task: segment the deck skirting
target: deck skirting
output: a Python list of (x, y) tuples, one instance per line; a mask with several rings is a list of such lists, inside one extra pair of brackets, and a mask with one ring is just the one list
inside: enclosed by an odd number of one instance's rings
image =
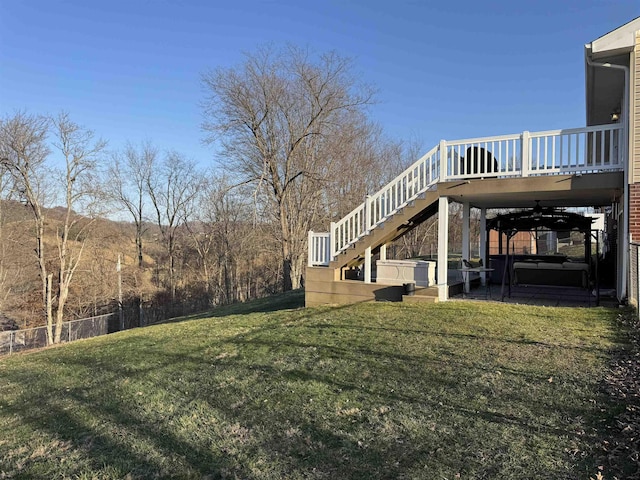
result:
[(382, 285), (374, 283), (366, 283), (356, 280), (333, 280), (333, 270), (326, 267), (307, 267), (307, 272), (305, 286), (305, 307), (330, 304), (350, 304), (375, 301), (384, 301), (401, 302), (405, 287), (396, 285)]

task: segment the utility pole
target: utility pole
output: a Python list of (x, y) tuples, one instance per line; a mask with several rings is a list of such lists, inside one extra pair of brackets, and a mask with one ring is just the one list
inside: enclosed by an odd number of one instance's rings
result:
[(120, 330), (123, 331), (125, 327), (124, 322), (124, 318), (122, 296), (122, 285), (121, 262), (121, 257), (119, 253), (116, 268), (118, 275), (118, 308), (119, 314)]

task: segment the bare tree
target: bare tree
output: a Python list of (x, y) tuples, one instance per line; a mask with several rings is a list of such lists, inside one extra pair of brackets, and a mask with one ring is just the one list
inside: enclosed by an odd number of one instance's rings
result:
[(11, 174), (17, 190), (21, 198), (31, 211), (33, 216), (36, 241), (36, 247), (35, 251), (39, 268), (42, 290), (42, 304), (46, 313), (48, 342), (53, 343), (53, 321), (50, 289), (51, 291), (52, 277), (48, 272), (46, 259), (44, 238), (45, 232), (45, 215), (44, 204), (47, 194), (47, 183), (48, 177), (45, 162), (50, 152), (47, 142), (49, 120), (46, 116), (28, 114), (24, 112), (18, 112), (14, 115), (3, 119), (0, 125), (0, 157), (2, 164)]
[(147, 186), (151, 175), (158, 162), (158, 153), (156, 148), (147, 141), (138, 149), (131, 144), (127, 145), (123, 154), (114, 155), (112, 164), (109, 168), (107, 186), (107, 193), (111, 200), (130, 214), (135, 226), (135, 240), (137, 256), (137, 263), (139, 268), (143, 268), (143, 235), (145, 231), (145, 201), (147, 197)]
[(221, 246), (218, 241), (218, 233), (220, 229), (220, 223), (229, 218), (224, 214), (231, 187), (225, 177), (218, 178), (208, 175), (197, 193), (195, 200), (195, 207), (188, 215), (188, 220), (185, 224), (194, 248), (198, 255), (201, 273), (205, 284), (205, 291), (210, 295), (212, 284), (212, 258), (214, 250), (221, 251)]
[(331, 179), (324, 188), (326, 197), (326, 218), (321, 219), (321, 226), (325, 229), (329, 222), (341, 218), (358, 205), (363, 202), (367, 194), (373, 193), (393, 178), (398, 171), (394, 166), (401, 154), (399, 145), (384, 138), (382, 130), (379, 126), (368, 121), (364, 115), (354, 115), (349, 124), (344, 126), (337, 134), (332, 136), (330, 146), (327, 150), (327, 154), (331, 156), (331, 170), (327, 172)]
[(147, 188), (156, 217), (157, 225), (159, 229), (168, 258), (168, 285), (172, 300), (176, 298), (176, 247), (177, 233), (180, 226), (184, 224), (190, 207), (199, 189), (202, 179), (193, 162), (187, 160), (177, 152), (169, 152), (160, 168), (154, 170), (147, 178)]
[(209, 93), (204, 105), (207, 121), (202, 127), (211, 135), (208, 140), (221, 139), (228, 168), (242, 176), (241, 181), (254, 184), (263, 191), (271, 204), (279, 229), (284, 275), (284, 290), (300, 287), (303, 272), (307, 232), (312, 224), (322, 201), (322, 188), (330, 173), (328, 149), (333, 135), (339, 134), (372, 100), (373, 93), (370, 88), (357, 84), (351, 71), (351, 62), (333, 52), (325, 53), (314, 59), (307, 51), (291, 47), (281, 51), (265, 48), (247, 56), (243, 65), (239, 68), (221, 69), (203, 75), (203, 82)]
[(95, 140), (93, 132), (82, 127), (72, 121), (67, 113), (62, 113), (52, 120), (56, 138), (54, 145), (64, 157), (64, 169), (62, 179), (64, 195), (64, 217), (57, 236), (58, 257), (56, 307), (56, 315), (54, 343), (59, 343), (61, 338), (64, 310), (69, 294), (69, 288), (80, 260), (85, 243), (83, 236), (85, 230), (90, 223), (75, 212), (74, 208), (82, 207), (86, 213), (92, 208), (91, 199), (96, 198), (96, 164), (107, 143), (101, 139)]
[[(88, 203), (82, 203), (95, 189), (95, 184), (89, 176), (96, 157), (104, 147), (104, 141), (93, 142), (93, 134), (72, 122), (66, 112), (51, 120), (44, 116), (19, 113), (0, 122), (0, 147), (2, 164), (12, 176), (17, 191), (32, 213), (35, 227), (36, 253), (42, 285), (42, 299), (46, 317), (48, 343), (59, 343), (61, 335), (64, 307), (68, 297), (70, 285), (83, 248), (74, 251), (70, 244), (70, 236), (79, 219), (73, 208), (89, 207)], [(55, 145), (63, 155), (66, 167), (62, 175), (65, 207), (62, 223), (57, 236), (58, 262), (56, 267), (51, 266), (51, 259), (45, 256), (46, 203), (51, 197), (51, 180), (53, 176), (46, 164), (50, 151), (47, 145), (47, 136), (51, 125), (55, 131), (56, 140)], [(74, 240), (80, 239), (83, 229), (75, 227)], [(50, 269), (57, 272), (56, 293), (53, 292), (53, 274)], [(54, 303), (56, 307), (55, 333), (53, 313)]]
[(12, 197), (15, 192), (15, 186), (7, 167), (0, 162), (0, 311), (4, 310), (5, 303), (11, 292), (11, 284), (9, 281), (9, 269), (7, 263), (7, 250), (6, 212), (6, 203)]

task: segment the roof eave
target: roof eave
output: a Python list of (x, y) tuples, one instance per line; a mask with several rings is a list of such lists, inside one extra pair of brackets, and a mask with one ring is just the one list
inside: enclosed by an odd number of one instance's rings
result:
[(590, 46), (594, 60), (600, 56), (609, 56), (624, 53), (632, 50), (635, 44), (635, 32), (640, 30), (640, 16), (591, 42)]
[(585, 89), (586, 111), (586, 123), (588, 126), (593, 113), (591, 110), (592, 106), (591, 96), (593, 95), (594, 72), (592, 67), (588, 64), (587, 60), (604, 63), (605, 59), (614, 57), (632, 52), (635, 46), (635, 33), (640, 30), (640, 17), (636, 18), (596, 39), (590, 43), (585, 45)]

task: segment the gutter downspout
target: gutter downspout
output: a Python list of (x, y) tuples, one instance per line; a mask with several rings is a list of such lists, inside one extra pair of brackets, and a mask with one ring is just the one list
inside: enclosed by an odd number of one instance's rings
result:
[(629, 167), (630, 159), (627, 154), (628, 150), (629, 134), (628, 130), (629, 124), (629, 116), (630, 112), (628, 99), (630, 80), (630, 71), (629, 67), (608, 63), (603, 63), (593, 62), (590, 57), (587, 50), (585, 50), (585, 59), (588, 65), (594, 67), (610, 68), (624, 71), (624, 80), (623, 103), (625, 111), (623, 115), (623, 153), (622, 157), (625, 162), (624, 167), (624, 182), (625, 186), (624, 190), (623, 207), (624, 212), (623, 221), (623, 237), (624, 241), (622, 263), (622, 290), (618, 296), (619, 301), (627, 297), (627, 285), (629, 262), (629, 247), (630, 243), (629, 232)]

